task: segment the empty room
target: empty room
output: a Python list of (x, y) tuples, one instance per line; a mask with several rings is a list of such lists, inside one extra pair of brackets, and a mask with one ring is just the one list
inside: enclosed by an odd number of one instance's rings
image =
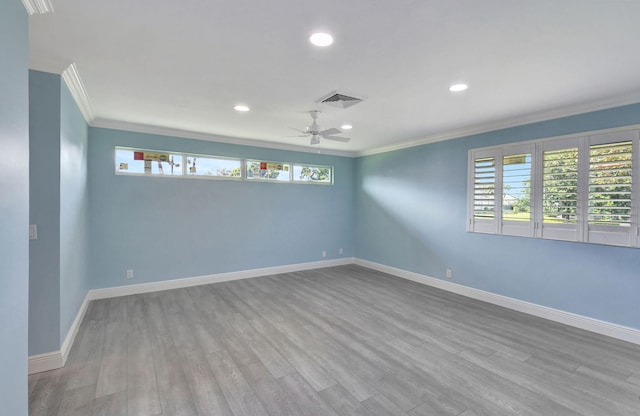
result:
[(640, 416), (640, 178), (640, 2), (628, 0), (499, 0), (299, 1), (213, 0), (165, 1), (3, 0), (0, 4), (0, 147), (2, 151), (0, 261), (2, 268), (0, 299), (0, 415), (21, 415), (420, 416)]

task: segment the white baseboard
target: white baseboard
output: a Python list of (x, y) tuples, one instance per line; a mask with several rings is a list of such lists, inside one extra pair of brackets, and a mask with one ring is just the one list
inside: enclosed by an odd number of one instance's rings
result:
[(63, 367), (70, 351), (89, 304), (93, 300), (173, 289), (241, 279), (285, 273), (351, 264), (355, 263), (353, 258), (337, 259), (288, 265), (210, 275), (164, 281), (101, 289), (89, 290), (68, 332), (62, 345), (61, 350), (29, 357), (28, 373), (32, 374), (52, 370)]
[(235, 280), (286, 273), (329, 267), (352, 264), (356, 261), (352, 258), (338, 259), (295, 264), (232, 272), (162, 281), (115, 287), (111, 288), (99, 289), (90, 290), (88, 296), (89, 300), (102, 299), (114, 297), (145, 293), (188, 287)]
[(352, 264), (355, 264), (395, 276), (510, 309), (607, 336), (640, 345), (640, 330), (619, 325), (567, 312), (504, 296), (381, 264), (357, 258), (338, 259), (271, 267), (187, 278), (92, 290), (88, 292), (63, 343), (61, 350), (29, 357), (29, 375), (63, 367), (70, 351), (89, 304), (91, 300), (101, 299), (187, 287), (285, 273)]
[(29, 375), (42, 372), (51, 370), (63, 367), (63, 360), (61, 351), (57, 351), (48, 353), (30, 356), (28, 360), (28, 373)]
[(62, 353), (63, 365), (65, 364), (72, 346), (74, 342), (80, 326), (83, 320), (88, 307), (90, 301), (88, 292), (68, 332), (62, 345), (61, 352)]
[(48, 353), (30, 356), (28, 360), (28, 374), (33, 374), (56, 369), (63, 367), (66, 361), (87, 309), (89, 303), (88, 292), (81, 305), (62, 345), (61, 350)]
[(611, 323), (520, 300), (454, 283), (404, 270), (361, 259), (355, 259), (354, 263), (361, 266), (376, 270), (409, 280), (496, 305), (578, 328), (625, 341), (640, 345), (640, 330)]

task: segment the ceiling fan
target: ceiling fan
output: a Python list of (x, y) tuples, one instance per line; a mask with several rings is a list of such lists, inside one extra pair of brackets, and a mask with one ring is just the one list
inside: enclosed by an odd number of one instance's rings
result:
[(338, 141), (343, 142), (347, 142), (351, 140), (350, 138), (335, 136), (335, 134), (343, 133), (340, 129), (336, 128), (331, 128), (324, 130), (320, 130), (320, 126), (316, 123), (319, 115), (322, 111), (316, 110), (309, 111), (311, 117), (313, 121), (311, 125), (304, 130), (297, 129), (293, 129), (300, 132), (304, 134), (294, 137), (310, 137), (310, 145), (315, 145), (320, 143), (320, 138), (330, 140)]

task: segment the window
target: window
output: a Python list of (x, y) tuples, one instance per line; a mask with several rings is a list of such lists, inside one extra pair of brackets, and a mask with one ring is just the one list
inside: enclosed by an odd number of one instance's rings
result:
[(578, 157), (578, 139), (573, 139), (566, 141), (553, 141), (540, 144), (540, 151), (542, 155), (542, 188), (541, 193), (542, 207), (540, 233), (542, 238), (578, 241), (578, 229), (577, 225), (578, 213), (578, 188), (579, 184)]
[(630, 132), (625, 133), (605, 134), (592, 137), (589, 142), (589, 147), (585, 151), (585, 170), (586, 182), (584, 186), (585, 223), (584, 240), (590, 242), (615, 245), (638, 246), (638, 198), (632, 198), (639, 192), (635, 190), (638, 174), (638, 130), (635, 135)]
[(327, 166), (294, 164), (292, 163), (251, 160), (229, 157), (168, 152), (164, 151), (115, 147), (115, 173), (121, 175), (195, 178), (270, 181), (281, 183), (294, 183), (333, 184), (333, 167)]
[(247, 175), (247, 179), (250, 180), (279, 181), (290, 181), (290, 165), (282, 163), (250, 160), (246, 160)]
[(543, 167), (543, 221), (546, 223), (556, 223), (575, 224), (577, 219), (578, 183), (578, 148), (569, 148), (560, 150), (544, 152)]
[(333, 182), (332, 173), (332, 167), (321, 166), (299, 165), (293, 165), (293, 180), (296, 182), (306, 182), (323, 183), (330, 184)]
[(131, 149), (116, 148), (116, 173), (126, 173), (154, 175), (164, 175), (171, 176), (182, 175), (182, 155), (165, 152), (150, 151)]
[(242, 176), (242, 161), (237, 159), (215, 158), (197, 155), (186, 155), (186, 171), (188, 176), (200, 176), (234, 178), (240, 179)]
[(486, 157), (480, 154), (474, 161), (473, 190), (473, 215), (477, 230), (481, 232), (492, 232), (495, 227), (494, 223), (496, 206), (495, 200), (496, 168), (496, 157)]
[(589, 192), (588, 197), (589, 201), (588, 220), (589, 224), (594, 225), (621, 226), (630, 226), (631, 218), (632, 165), (632, 141), (610, 144), (590, 146), (589, 173)]
[[(640, 207), (635, 197), (640, 169), (638, 165), (638, 149), (640, 133), (638, 129), (617, 129), (605, 133), (577, 135), (488, 148), (469, 150), (468, 231), (628, 246), (638, 246), (638, 213)], [(502, 201), (500, 209), (496, 206), (496, 201)]]
[(532, 154), (533, 150), (532, 146), (519, 146), (503, 150), (503, 155), (501, 161), (501, 189), (502, 193), (501, 226), (500, 232), (503, 234), (523, 236), (528, 236), (533, 232), (533, 228), (531, 192), (531, 184)]

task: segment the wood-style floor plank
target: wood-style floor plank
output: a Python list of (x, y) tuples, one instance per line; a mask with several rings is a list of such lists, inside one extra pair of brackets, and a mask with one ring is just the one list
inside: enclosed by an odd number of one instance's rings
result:
[(218, 352), (206, 355), (214, 375), (219, 382), (220, 386), (229, 406), (235, 416), (267, 416), (268, 414), (231, 357), (225, 350)]
[(280, 381), (294, 401), (298, 403), (303, 416), (338, 416), (330, 405), (324, 401), (315, 389), (298, 373), (293, 373), (282, 378)]
[(640, 415), (640, 346), (620, 341), (467, 298), (354, 265), (348, 265), (102, 300), (91, 301), (64, 369), (29, 376), (29, 415), (119, 415), (314, 416), (442, 415), (447, 416), (636, 416)]
[(362, 404), (358, 399), (353, 396), (343, 387), (339, 383), (320, 392), (319, 393), (322, 398), (341, 416), (373, 416)]
[(274, 379), (268, 369), (261, 363), (253, 363), (240, 369), (244, 376), (270, 416), (300, 416), (302, 412), (294, 398), (287, 394), (287, 393), (277, 379)]

